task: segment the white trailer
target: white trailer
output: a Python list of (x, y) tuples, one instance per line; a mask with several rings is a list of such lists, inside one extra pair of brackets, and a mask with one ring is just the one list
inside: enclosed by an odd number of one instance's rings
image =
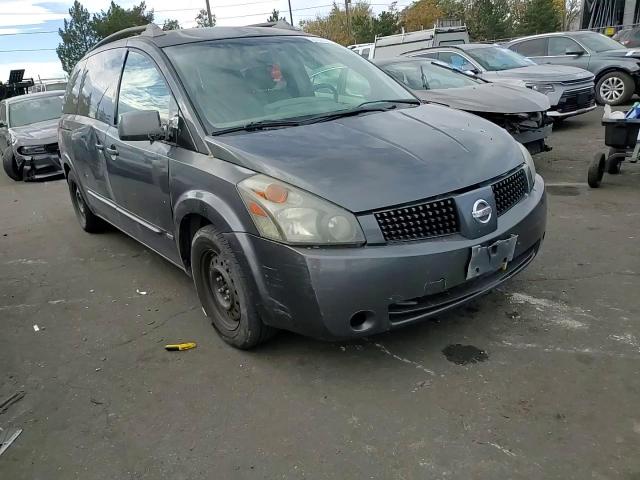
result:
[(436, 26), (432, 29), (409, 32), (386, 36), (376, 38), (368, 58), (374, 58), (379, 59), (399, 56), (428, 48), (441, 46), (462, 44), (470, 42), (467, 27), (464, 25), (456, 26)]

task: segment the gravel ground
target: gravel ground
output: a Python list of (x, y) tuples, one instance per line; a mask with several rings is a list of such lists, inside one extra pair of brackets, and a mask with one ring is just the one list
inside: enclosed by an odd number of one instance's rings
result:
[[(36, 184), (15, 183), (0, 177), (0, 402), (21, 389), (26, 396), (0, 415), (0, 428), (22, 427), (23, 433), (0, 458), (0, 479), (348, 479), (640, 479), (640, 254), (640, 165), (625, 165), (621, 176), (605, 176), (603, 187), (594, 191), (585, 186), (587, 163), (604, 145), (599, 111), (567, 121), (552, 134), (553, 150), (535, 159), (550, 188), (548, 234), (541, 254), (526, 272), (470, 306), (420, 325), (348, 344), (323, 343), (285, 332), (255, 352), (236, 351), (220, 341), (202, 314), (189, 278), (158, 256), (116, 230), (100, 235), (85, 235), (77, 225), (63, 180)], [(196, 350), (166, 353), (163, 344), (183, 340), (198, 341)]]

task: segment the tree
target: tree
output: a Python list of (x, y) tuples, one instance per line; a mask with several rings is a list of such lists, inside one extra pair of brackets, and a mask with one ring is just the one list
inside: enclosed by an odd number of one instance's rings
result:
[(442, 11), (436, 0), (419, 0), (414, 2), (408, 7), (403, 10), (400, 16), (400, 21), (406, 30), (407, 31), (414, 31), (424, 29), (432, 28), (438, 19), (442, 17)]
[(64, 20), (64, 26), (58, 32), (61, 38), (61, 42), (56, 49), (56, 51), (65, 72), (70, 73), (76, 64), (84, 55), (97, 41), (96, 34), (88, 11), (79, 1), (75, 0), (73, 5), (69, 10), (70, 20)]
[(577, 29), (579, 25), (574, 25), (579, 16), (581, 9), (581, 0), (566, 0), (563, 18), (561, 28), (563, 30), (570, 30)]
[(280, 17), (279, 10), (275, 9), (274, 8), (271, 14), (267, 19), (267, 22), (271, 22), (286, 21), (286, 17)]
[(399, 22), (400, 22), (399, 15), (397, 11), (397, 3), (393, 2), (390, 6), (389, 10), (380, 12), (373, 20), (373, 32), (374, 36), (385, 36), (399, 33), (400, 29)]
[(201, 28), (208, 27), (213, 27), (216, 23), (216, 19), (215, 14), (212, 14), (212, 20), (213, 21), (209, 22), (208, 13), (206, 9), (201, 9), (195, 19), (196, 23), (196, 26)]
[(482, 41), (504, 39), (510, 37), (512, 32), (510, 16), (510, 8), (507, 0), (476, 0), (466, 14), (467, 24), (470, 32), (470, 36), (476, 41)]
[(163, 24), (162, 29), (163, 30), (167, 31), (168, 30), (176, 30), (181, 29), (181, 27), (178, 21), (174, 19), (166, 19)]
[(554, 0), (529, 0), (524, 11), (521, 28), (521, 34), (526, 35), (552, 32), (556, 31), (560, 28), (562, 21), (560, 13), (554, 6)]
[(123, 8), (112, 1), (107, 11), (103, 11), (93, 16), (93, 23), (96, 34), (99, 39), (105, 38), (109, 35), (125, 28), (146, 25), (153, 22), (154, 18), (154, 10), (146, 11), (146, 5), (144, 1), (128, 9)]

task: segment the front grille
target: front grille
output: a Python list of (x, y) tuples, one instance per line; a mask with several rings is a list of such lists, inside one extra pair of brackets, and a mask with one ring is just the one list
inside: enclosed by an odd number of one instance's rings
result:
[(498, 217), (506, 212), (520, 201), (524, 196), (528, 189), (528, 182), (524, 169), (519, 169), (518, 171), (503, 179), (493, 184), (492, 188), (497, 208)]
[(424, 239), (453, 234), (459, 232), (460, 227), (458, 215), (454, 200), (450, 198), (439, 200), (431, 201), (416, 205), (389, 210), (376, 212), (375, 217), (386, 241), (408, 241)]
[(53, 143), (49, 144), (46, 144), (44, 147), (48, 154), (49, 153), (57, 153), (59, 150), (58, 143)]
[(584, 108), (588, 108), (595, 105), (595, 92), (593, 88), (587, 88), (585, 89), (576, 90), (565, 92), (563, 93), (557, 106), (557, 110), (564, 113), (579, 110)]

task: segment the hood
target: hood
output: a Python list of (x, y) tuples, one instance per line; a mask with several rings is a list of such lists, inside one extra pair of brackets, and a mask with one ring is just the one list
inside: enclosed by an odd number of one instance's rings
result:
[(413, 93), (421, 99), (429, 102), (433, 102), (457, 109), (473, 112), (502, 113), (508, 114), (538, 112), (547, 110), (551, 107), (547, 96), (529, 89), (505, 84), (487, 83), (473, 86), (458, 88), (426, 90), (414, 90)]
[(11, 128), (11, 132), (20, 145), (36, 145), (53, 143), (57, 143), (58, 118), (54, 119), (35, 123), (20, 127)]
[(580, 68), (558, 65), (532, 65), (529, 66), (506, 70), (486, 72), (482, 74), (483, 78), (499, 80), (503, 78), (506, 79), (517, 79), (532, 82), (561, 82), (581, 80), (592, 80), (595, 76), (590, 72)]
[(523, 158), (519, 147), (507, 132), (489, 121), (463, 112), (435, 105), (423, 105), (418, 107), (366, 114), (325, 122), (288, 128), (232, 135), (207, 137), (207, 141), (216, 157), (287, 182), (335, 203), (353, 212), (362, 212), (402, 204), (451, 192), (486, 181), (522, 164)]
[(593, 55), (599, 58), (615, 58), (628, 57), (631, 59), (636, 59), (640, 58), (640, 49), (628, 48), (620, 48), (622, 49), (609, 50), (601, 52), (595, 53)]

